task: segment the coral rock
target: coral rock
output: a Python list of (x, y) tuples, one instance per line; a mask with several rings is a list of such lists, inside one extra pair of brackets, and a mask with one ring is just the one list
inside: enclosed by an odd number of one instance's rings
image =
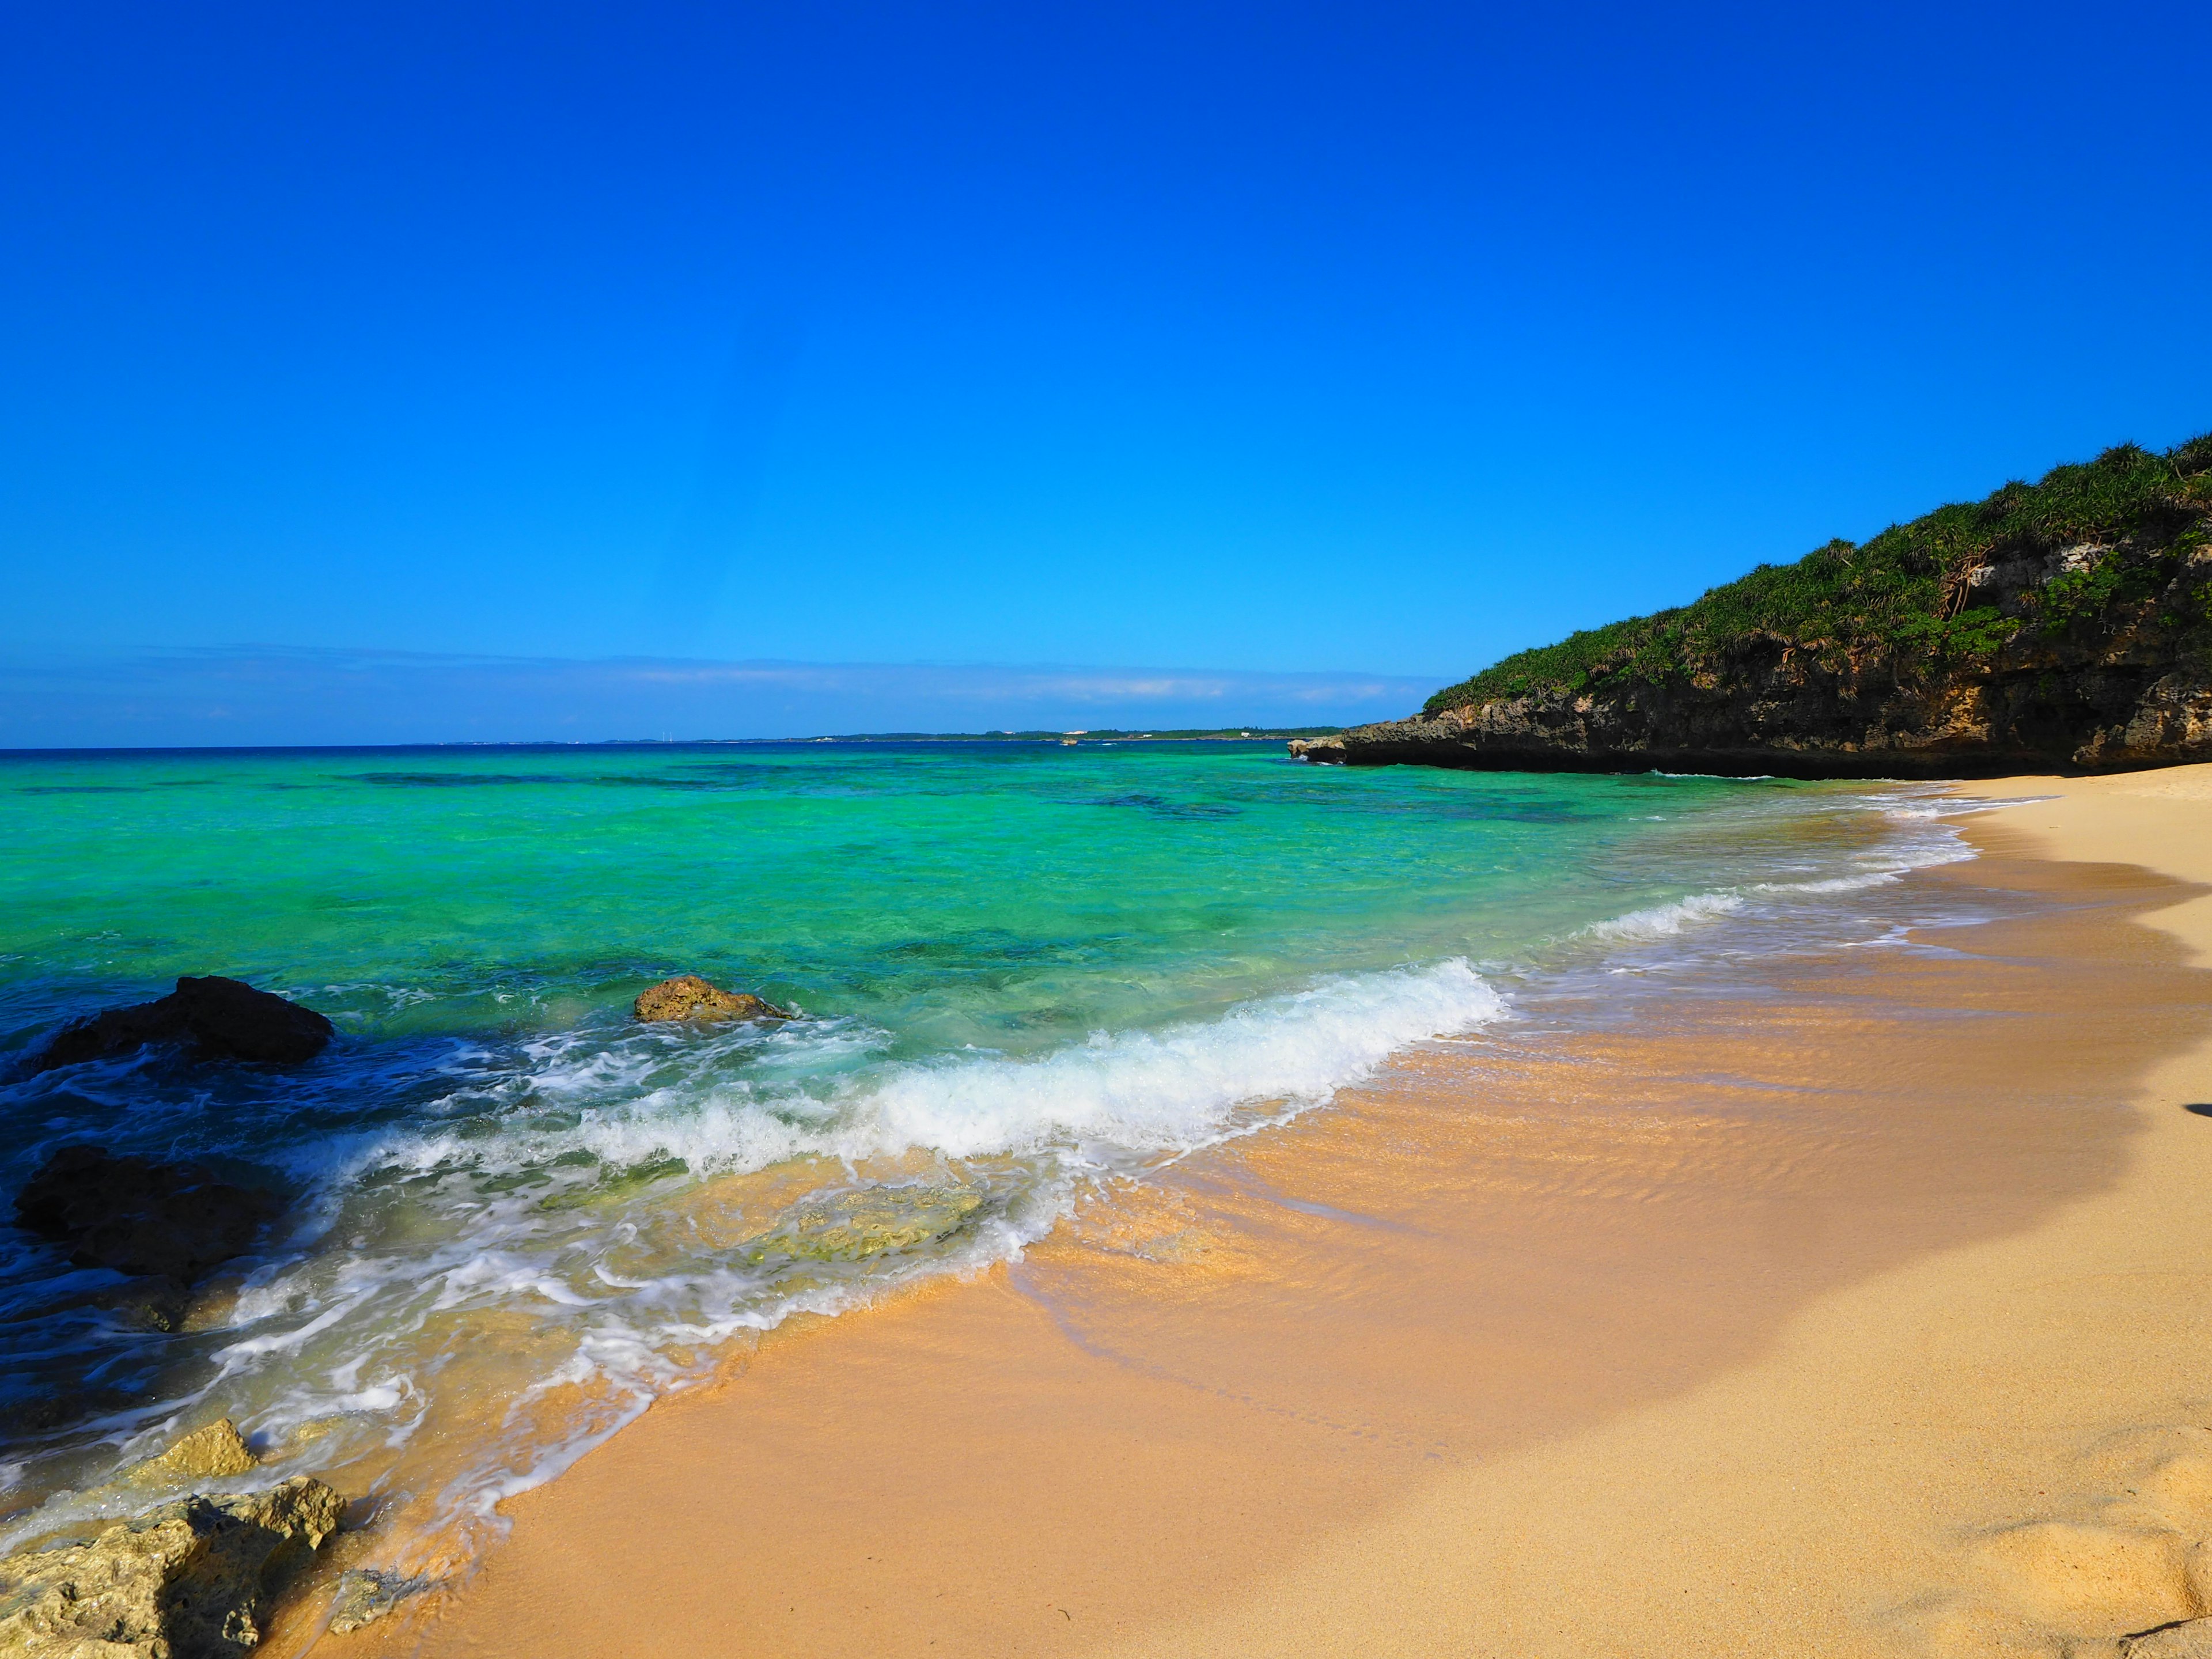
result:
[(723, 992), (699, 975), (685, 975), (662, 981), (640, 995), (634, 1005), (634, 1015), (639, 1021), (791, 1019), (792, 1015), (752, 994)]
[(174, 1478), (218, 1479), (246, 1473), (257, 1467), (258, 1462), (230, 1419), (224, 1418), (182, 1437), (163, 1453), (140, 1464), (131, 1474), (134, 1480), (164, 1480)]

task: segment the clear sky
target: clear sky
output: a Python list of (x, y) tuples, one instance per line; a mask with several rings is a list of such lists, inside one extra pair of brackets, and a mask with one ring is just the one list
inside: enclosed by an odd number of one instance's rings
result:
[(2129, 439), (2162, 447), (2212, 425), (2212, 190), (2203, 124), (2212, 10), (2201, 5), (1563, 8), (1431, 4), (432, 5), (307, 6), (14, 5), (0, 22), (0, 642), (34, 687), (40, 663), (234, 647), (520, 658), (1160, 667), (1444, 681), (1571, 629), (1689, 599), (1710, 583)]

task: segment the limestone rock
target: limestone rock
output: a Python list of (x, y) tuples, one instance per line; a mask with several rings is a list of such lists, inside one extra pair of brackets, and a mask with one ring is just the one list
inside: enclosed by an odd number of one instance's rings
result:
[(14, 1211), (18, 1225), (71, 1247), (71, 1260), (81, 1266), (108, 1267), (125, 1273), (160, 1275), (184, 1286), (250, 1248), (259, 1230), (282, 1210), (275, 1196), (223, 1182), (202, 1166), (111, 1155), (100, 1147), (80, 1145), (58, 1150), (18, 1193)]
[(634, 1017), (641, 1021), (789, 1019), (793, 1016), (754, 994), (721, 991), (697, 975), (684, 975), (665, 980), (640, 994), (634, 1005)]
[(139, 1465), (131, 1474), (132, 1480), (155, 1480), (177, 1478), (219, 1479), (246, 1473), (259, 1463), (230, 1419), (224, 1418), (185, 1435), (160, 1455)]
[(337, 1493), (320, 1482), (301, 1476), (259, 1494), (220, 1498), (191, 1496), (106, 1528), (90, 1542), (16, 1554), (0, 1561), (0, 1652), (13, 1659), (233, 1659), (259, 1642), (262, 1608), (284, 1572), (336, 1531), (343, 1504)]
[(316, 1012), (230, 978), (180, 976), (173, 994), (149, 1003), (106, 1011), (62, 1029), (30, 1062), (33, 1073), (131, 1050), (154, 1042), (189, 1044), (200, 1057), (286, 1063), (305, 1061), (320, 1052), (335, 1032), (330, 1020)]
[(327, 1629), (336, 1635), (355, 1631), (388, 1615), (403, 1602), (433, 1588), (435, 1580), (406, 1576), (383, 1570), (366, 1568), (349, 1570), (341, 1576)]

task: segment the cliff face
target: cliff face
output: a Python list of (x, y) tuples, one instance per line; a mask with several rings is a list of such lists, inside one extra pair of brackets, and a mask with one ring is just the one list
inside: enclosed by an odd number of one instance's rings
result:
[[(1619, 625), (1514, 659), (1434, 699), (1423, 714), (1290, 746), (1310, 761), (1362, 764), (1409, 763), (1501, 770), (1674, 771), (1742, 775), (1943, 777), (2128, 769), (2212, 758), (2212, 510), (2203, 503), (2207, 474), (2132, 450), (2123, 460), (2172, 466), (2172, 480), (2115, 517), (2117, 534), (2055, 545), (2004, 528), (2028, 486), (2014, 485), (1978, 507), (1942, 510), (1996, 522), (2003, 534), (1937, 536), (1935, 514), (1858, 549), (1839, 543), (1784, 570), (1768, 568), (1680, 611)], [(1877, 568), (1887, 611), (1864, 601)], [(1948, 561), (1915, 551), (1927, 545), (1956, 550)], [(2112, 466), (2116, 452), (2070, 474)]]

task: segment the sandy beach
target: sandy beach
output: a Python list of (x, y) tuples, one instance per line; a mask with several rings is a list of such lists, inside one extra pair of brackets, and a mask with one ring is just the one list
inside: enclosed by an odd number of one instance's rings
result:
[[(1015, 1266), (910, 1292), (863, 1314), (787, 1324), (720, 1385), (669, 1400), (560, 1479), (509, 1504), (514, 1532), (465, 1589), (321, 1649), (340, 1656), (1352, 1655), (2116, 1655), (2138, 1634), (2212, 1612), (2212, 1118), (2183, 1109), (2212, 1089), (2212, 766), (2091, 780), (2019, 779), (1971, 790), (2024, 803), (1970, 822), (1979, 859), (1911, 877), (2016, 899), (2015, 917), (1785, 966), (1755, 995), (1673, 994), (1663, 1026), (1626, 1023), (1565, 1043), (1535, 1030), (1430, 1046), (1322, 1113), (1186, 1160), (1155, 1185), (1103, 1195)], [(2185, 1631), (2131, 1650), (2181, 1653)]]

